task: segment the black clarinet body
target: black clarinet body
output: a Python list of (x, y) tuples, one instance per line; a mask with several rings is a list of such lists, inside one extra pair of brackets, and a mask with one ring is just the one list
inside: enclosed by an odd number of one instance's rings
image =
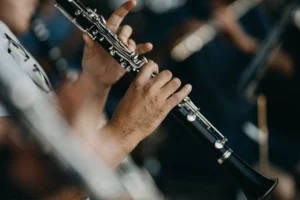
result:
[[(240, 158), (226, 145), (227, 139), (201, 114), (200, 110), (192, 101), (188, 96), (177, 107), (173, 109), (172, 113), (179, 121), (183, 123), (188, 130), (199, 140), (206, 142), (209, 147), (214, 149), (218, 163), (228, 169), (235, 177), (245, 194), (249, 200), (261, 200), (266, 198), (276, 186), (279, 180), (271, 180), (258, 173)], [(120, 64), (127, 71), (136, 75), (144, 64), (148, 63), (148, 60), (144, 57), (131, 52), (125, 45), (121, 43), (117, 36), (107, 29), (105, 25), (106, 23), (103, 17), (98, 15), (95, 10), (86, 7), (78, 0), (56, 0), (55, 6), (79, 28), (97, 42), (113, 56)]]

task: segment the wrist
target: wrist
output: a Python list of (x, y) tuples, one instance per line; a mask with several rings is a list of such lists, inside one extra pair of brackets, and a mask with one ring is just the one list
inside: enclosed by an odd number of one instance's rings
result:
[(102, 96), (106, 96), (110, 92), (112, 85), (108, 84), (107, 84), (103, 82), (95, 76), (90, 73), (87, 72), (83, 70), (82, 75), (81, 73), (81, 78), (84, 79), (88, 80), (88, 81), (90, 84), (90, 88), (92, 88), (92, 92), (96, 95), (101, 97)]
[(134, 129), (131, 129), (121, 125), (118, 125), (117, 122), (111, 121), (110, 121), (105, 125), (104, 130), (104, 131), (108, 133), (117, 140), (118, 145), (125, 156), (125, 157), (132, 152), (137, 145), (144, 139), (142, 134), (138, 131)]

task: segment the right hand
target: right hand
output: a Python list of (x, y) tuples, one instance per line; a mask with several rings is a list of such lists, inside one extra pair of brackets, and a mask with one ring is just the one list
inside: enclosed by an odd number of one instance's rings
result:
[(114, 130), (115, 134), (117, 133), (123, 139), (128, 137), (126, 136), (133, 136), (139, 142), (152, 133), (160, 124), (164, 120), (168, 113), (186, 97), (188, 96), (192, 89), (192, 85), (187, 85), (177, 92), (181, 85), (181, 81), (177, 78), (173, 78), (171, 71), (163, 71), (154, 78), (150, 79), (152, 73), (156, 74), (158, 70), (158, 66), (155, 64), (146, 64), (141, 70), (117, 108), (108, 126)]

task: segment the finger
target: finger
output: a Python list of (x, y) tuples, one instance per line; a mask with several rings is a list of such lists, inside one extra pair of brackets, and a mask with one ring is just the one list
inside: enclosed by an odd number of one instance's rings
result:
[(169, 70), (165, 70), (161, 72), (152, 80), (154, 81), (153, 86), (153, 87), (161, 89), (159, 88), (161, 88), (167, 84), (172, 78), (173, 76), (172, 72), (169, 71)]
[(129, 0), (116, 10), (113, 13), (107, 21), (106, 27), (107, 26), (114, 34), (124, 19), (127, 14), (136, 6), (136, 1), (134, 0)]
[(134, 40), (130, 39), (128, 41), (128, 47), (131, 52), (135, 52), (136, 48), (136, 44)]
[(118, 36), (120, 40), (123, 44), (128, 45), (128, 41), (132, 34), (133, 30), (130, 26), (126, 25), (120, 28)]
[(174, 94), (169, 98), (168, 99), (166, 104), (169, 110), (173, 109), (174, 107), (184, 100), (192, 90), (192, 86), (190, 85), (185, 85), (183, 88), (176, 93)]
[(161, 90), (162, 95), (165, 97), (166, 100), (168, 98), (173, 94), (180, 88), (181, 84), (181, 83), (180, 79), (176, 78), (173, 79), (166, 84)]
[(154, 46), (150, 43), (144, 43), (146, 44), (141, 44), (137, 45), (136, 49), (136, 53), (139, 54), (145, 54), (151, 51), (152, 51), (153, 47)]
[(96, 45), (95, 41), (90, 38), (86, 33), (85, 35), (84, 33), (83, 38), (85, 42), (85, 46), (84, 50), (83, 59), (88, 59), (93, 57), (94, 55), (95, 57), (96, 52), (95, 54), (96, 50), (95, 52)]
[(137, 86), (138, 86), (142, 85), (150, 80), (150, 78), (153, 73), (157, 73), (158, 71), (158, 65), (153, 63), (148, 63), (144, 65), (138, 74), (135, 80), (136, 87)]
[(85, 42), (86, 46), (86, 47), (91, 48), (93, 48), (95, 44), (95, 41), (90, 38), (87, 34), (83, 34), (83, 38)]

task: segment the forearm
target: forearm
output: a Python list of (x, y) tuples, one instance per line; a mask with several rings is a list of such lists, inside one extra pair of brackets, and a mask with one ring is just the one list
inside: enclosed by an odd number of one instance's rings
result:
[(78, 81), (84, 82), (84, 83), (89, 91), (90, 91), (88, 100), (90, 100), (95, 106), (96, 104), (98, 108), (101, 113), (104, 111), (104, 108), (107, 101), (108, 96), (112, 86), (104, 84), (95, 77), (86, 72), (83, 71), (80, 77), (80, 80)]
[(267, 63), (268, 67), (287, 78), (291, 78), (293, 76), (294, 72), (294, 62), (292, 58), (287, 54), (283, 51), (277, 48), (275, 48), (271, 53), (268, 59)]
[[(279, 49), (278, 48), (274, 48), (268, 57), (266, 62), (267, 66), (285, 76), (286, 77), (291, 77), (293, 74), (294, 68), (294, 64), (292, 58), (288, 55)], [(246, 35), (242, 30), (240, 30), (236, 32), (235, 37), (233, 37), (234, 43), (236, 43), (239, 49), (240, 49), (245, 53), (251, 55), (255, 55), (258, 51), (260, 47), (260, 45), (258, 41), (250, 36)]]
[(241, 27), (238, 26), (233, 29), (231, 34), (231, 38), (233, 42), (240, 50), (246, 54), (251, 54), (249, 55), (256, 53), (259, 47), (259, 44), (256, 39), (252, 38), (252, 37), (247, 35), (241, 28)]
[(60, 190), (53, 194), (43, 198), (45, 200), (84, 200), (88, 198), (88, 194), (87, 190), (83, 189), (84, 188), (74, 187), (67, 187), (60, 189)]
[(82, 135), (84, 139), (92, 148), (110, 167), (115, 168), (130, 154), (142, 139), (142, 134), (138, 134), (138, 133), (134, 131), (130, 131), (130, 133), (120, 129), (113, 126), (108, 122), (104, 127), (95, 133), (91, 133), (90, 135), (86, 134)]
[[(260, 45), (258, 41), (250, 36), (249, 36), (239, 27), (240, 28), (235, 28), (235, 33), (232, 37), (233, 42), (237, 45), (237, 47), (243, 51), (244, 53), (252, 55), (257, 53), (257, 52), (260, 47)], [(291, 57), (279, 49), (278, 48), (274, 48), (270, 54), (267, 60), (267, 65), (272, 68), (284, 68), (289, 69), (293, 67), (293, 60), (290, 58)]]
[(7, 117), (0, 117), (0, 145), (2, 145), (7, 142), (8, 132), (10, 132), (11, 126), (10, 128), (11, 124), (10, 119)]
[[(105, 105), (111, 88), (112, 87), (97, 83), (96, 82), (93, 77), (83, 72), (80, 76), (78, 80), (72, 85), (70, 94), (62, 94), (68, 96), (66, 101), (61, 102), (68, 105), (63, 106), (67, 108), (71, 106), (69, 113), (73, 116), (70, 116), (72, 120), (71, 121), (74, 125), (78, 122), (82, 122), (82, 117), (84, 117), (87, 124), (87, 121), (94, 129), (94, 131), (100, 128), (106, 124), (107, 120), (104, 111)], [(71, 97), (71, 102), (74, 102), (72, 106), (67, 99)], [(76, 115), (74, 112), (74, 106), (76, 109)], [(83, 124), (80, 123), (79, 126)]]

